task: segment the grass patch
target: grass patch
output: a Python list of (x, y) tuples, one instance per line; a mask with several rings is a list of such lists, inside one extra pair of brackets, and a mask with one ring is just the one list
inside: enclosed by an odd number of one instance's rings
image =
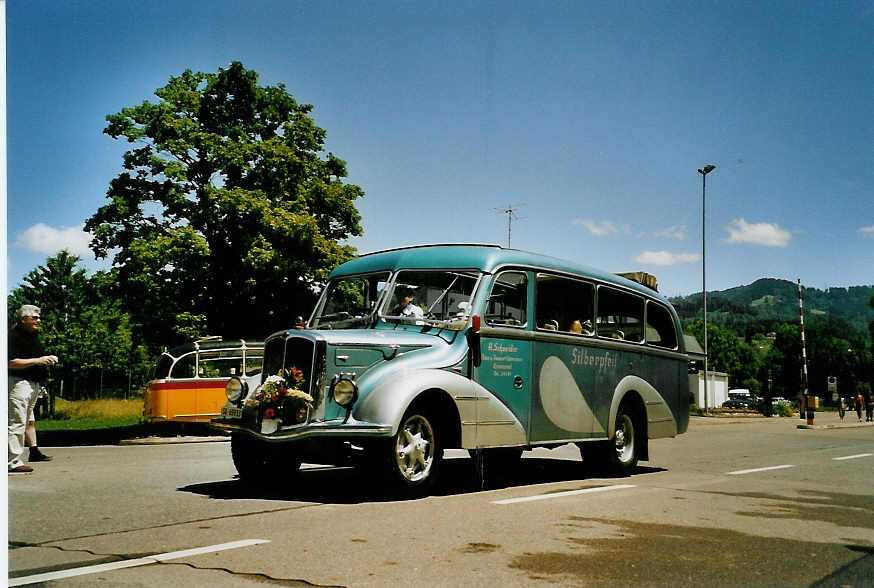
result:
[(72, 430), (84, 430), (120, 427), (136, 425), (142, 422), (143, 399), (108, 399), (69, 401), (56, 397), (54, 418), (45, 418), (36, 422), (37, 431)]

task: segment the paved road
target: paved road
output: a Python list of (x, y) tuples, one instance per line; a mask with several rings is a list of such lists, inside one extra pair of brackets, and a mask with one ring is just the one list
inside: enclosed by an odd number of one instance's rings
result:
[[(797, 419), (694, 419), (687, 435), (651, 443), (651, 459), (628, 478), (598, 478), (586, 471), (574, 446), (528, 452), (512, 479), (494, 480), (483, 490), (465, 453), (452, 451), (446, 463), (445, 480), (437, 495), (421, 500), (398, 501), (385, 498), (368, 476), (353, 469), (308, 466), (295, 486), (255, 490), (236, 480), (227, 442), (52, 448), (55, 461), (38, 465), (35, 474), (9, 476), (9, 567), (12, 584), (39, 581), (41, 574), (62, 571), (75, 575), (45, 582), (49, 586), (207, 586), (557, 585), (651, 585), (872, 586), (874, 579), (874, 426), (800, 430)], [(837, 424), (837, 416), (824, 415), (816, 424)]]

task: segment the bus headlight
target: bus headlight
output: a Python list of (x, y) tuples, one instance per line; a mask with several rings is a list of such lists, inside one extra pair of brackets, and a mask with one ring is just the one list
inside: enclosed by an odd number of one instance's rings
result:
[(356, 384), (345, 376), (341, 376), (332, 383), (332, 394), (335, 402), (339, 405), (345, 408), (350, 408), (358, 398), (358, 390)]
[(226, 385), (225, 390), (228, 401), (234, 404), (238, 403), (240, 399), (244, 396), (247, 391), (247, 386), (238, 376), (232, 376)]

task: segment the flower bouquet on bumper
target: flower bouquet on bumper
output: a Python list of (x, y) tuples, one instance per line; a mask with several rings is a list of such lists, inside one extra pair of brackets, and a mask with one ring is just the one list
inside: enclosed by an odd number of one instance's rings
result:
[(264, 383), (246, 402), (247, 406), (260, 409), (261, 421), (261, 432), (267, 434), (275, 432), (281, 424), (298, 424), (306, 421), (308, 410), (312, 408), (313, 398), (301, 389), (304, 381), (304, 373), (295, 367), (289, 369), (283, 369), (276, 375), (269, 376)]

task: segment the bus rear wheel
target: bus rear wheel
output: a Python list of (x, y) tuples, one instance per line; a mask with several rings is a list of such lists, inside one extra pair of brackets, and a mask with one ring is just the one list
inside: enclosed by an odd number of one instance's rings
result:
[(620, 407), (617, 417), (611, 455), (612, 459), (611, 468), (620, 475), (626, 476), (632, 473), (638, 464), (639, 456), (636, 427), (633, 415)]
[(639, 463), (641, 445), (638, 437), (641, 431), (635, 414), (628, 403), (623, 403), (617, 412), (615, 424), (615, 430), (613, 438), (606, 441), (578, 443), (584, 463), (596, 471), (624, 477), (630, 475)]

